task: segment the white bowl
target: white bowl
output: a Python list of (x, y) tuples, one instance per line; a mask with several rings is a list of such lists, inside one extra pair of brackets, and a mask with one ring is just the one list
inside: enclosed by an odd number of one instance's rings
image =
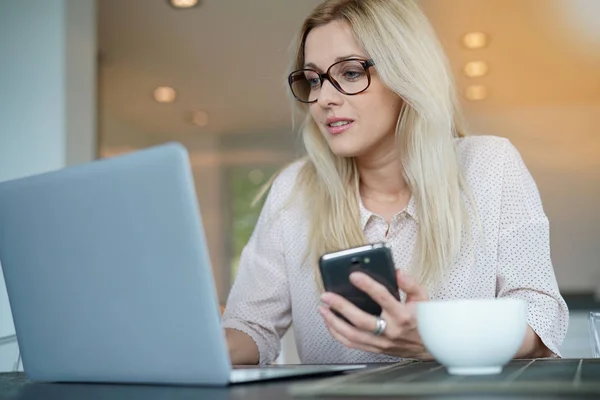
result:
[(449, 374), (458, 375), (476, 375), (500, 373), (505, 365), (515, 356), (522, 344), (526, 333), (527, 302), (521, 300), (504, 298), (506, 299), (467, 299), (430, 301), (422, 302), (417, 305), (417, 322), (420, 335), (427, 350), (439, 363), (445, 366)]

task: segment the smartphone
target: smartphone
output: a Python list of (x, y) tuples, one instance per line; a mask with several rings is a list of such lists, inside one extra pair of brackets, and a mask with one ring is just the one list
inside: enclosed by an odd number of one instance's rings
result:
[[(360, 309), (372, 315), (379, 316), (382, 311), (380, 305), (367, 294), (356, 287), (351, 283), (349, 277), (352, 272), (359, 271), (364, 273), (383, 285), (400, 302), (399, 289), (397, 285), (395, 267), (390, 247), (384, 243), (376, 243), (324, 254), (319, 259), (319, 266), (325, 290), (341, 295)], [(349, 321), (338, 313), (334, 311), (336, 315), (349, 323)]]

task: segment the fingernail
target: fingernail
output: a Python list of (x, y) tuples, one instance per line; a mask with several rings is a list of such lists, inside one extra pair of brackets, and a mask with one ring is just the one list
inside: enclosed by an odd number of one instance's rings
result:
[(329, 304), (331, 301), (331, 295), (328, 293), (323, 293), (321, 296), (321, 301), (329, 305)]
[(354, 282), (358, 283), (362, 281), (363, 280), (363, 276), (360, 273), (354, 272), (350, 274), (350, 279)]

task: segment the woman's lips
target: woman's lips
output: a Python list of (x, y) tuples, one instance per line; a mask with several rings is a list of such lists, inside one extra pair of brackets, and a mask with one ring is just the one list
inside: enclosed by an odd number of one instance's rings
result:
[(335, 135), (339, 134), (349, 129), (353, 126), (354, 120), (335, 118), (337, 119), (332, 119), (328, 120), (327, 124), (327, 128), (330, 134)]

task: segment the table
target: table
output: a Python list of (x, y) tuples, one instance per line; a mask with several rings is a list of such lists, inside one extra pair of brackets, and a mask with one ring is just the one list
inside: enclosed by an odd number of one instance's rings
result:
[[(60, 399), (71, 400), (87, 399), (102, 400), (140, 399), (149, 400), (167, 399), (172, 400), (205, 399), (223, 400), (236, 399), (282, 399), (301, 399), (291, 395), (290, 390), (294, 385), (310, 383), (323, 383), (323, 380), (333, 378), (308, 378), (239, 385), (226, 388), (187, 387), (165, 386), (102, 384), (66, 384), (36, 383), (28, 381), (23, 373), (5, 373), (0, 375), (0, 400), (56, 400)], [(542, 399), (552, 399), (573, 398), (573, 396), (560, 396), (556, 394), (528, 396), (508, 395), (503, 392), (493, 394), (483, 394), (444, 396), (395, 396), (404, 399), (489, 399), (525, 399), (529, 398)], [(578, 399), (597, 398), (597, 396), (579, 396)], [(373, 397), (361, 397), (343, 397), (349, 399), (364, 399)], [(368, 366), (371, 371), (382, 366), (381, 365)], [(429, 363), (427, 367), (436, 367), (437, 363)], [(310, 397), (314, 399), (331, 397)], [(406, 368), (414, 368), (412, 365)], [(361, 372), (349, 372), (352, 374)]]

